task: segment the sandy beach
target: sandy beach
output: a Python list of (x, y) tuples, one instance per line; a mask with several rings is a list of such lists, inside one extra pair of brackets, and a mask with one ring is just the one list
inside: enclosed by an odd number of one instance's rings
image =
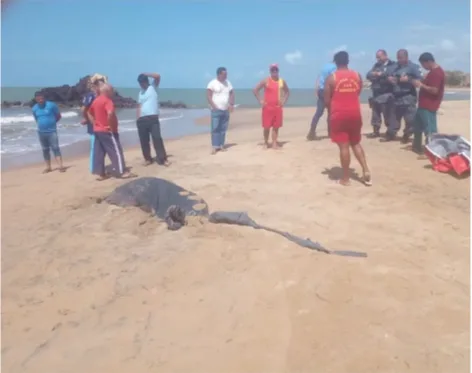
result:
[[(227, 141), (232, 145), (227, 152), (211, 156), (209, 134), (187, 137), (166, 143), (172, 167), (143, 166), (139, 148), (125, 149), (126, 161), (139, 176), (158, 176), (172, 181), (204, 198), (212, 210), (247, 211), (255, 221), (315, 240), (332, 250), (354, 250), (368, 253), (367, 259), (330, 256), (300, 247), (273, 234), (244, 227), (222, 226), (194, 220), (177, 232), (168, 231), (163, 223), (136, 209), (124, 209), (96, 202), (125, 181), (119, 180), (96, 181), (88, 172), (88, 158), (66, 159), (67, 172), (41, 175), (42, 164), (2, 172), (2, 367), (5, 372), (63, 373), (144, 372), (292, 373), (296, 372), (351, 373), (381, 372), (456, 373), (469, 371), (469, 248), (470, 200), (469, 181), (432, 171), (427, 160), (420, 160), (398, 142), (386, 143), (364, 138), (363, 142), (372, 171), (374, 186), (370, 189), (354, 181), (350, 187), (341, 187), (333, 181), (339, 174), (338, 149), (328, 139), (312, 142), (304, 140), (314, 108), (287, 108), (280, 140), (285, 143), (280, 151), (261, 149), (260, 110), (237, 110), (232, 117)], [(458, 133), (470, 139), (469, 101), (444, 102), (437, 122), (442, 133)], [(364, 105), (364, 133), (370, 132), (370, 113)], [(326, 135), (325, 118), (321, 122), (319, 135)], [(353, 158), (352, 168), (361, 172)]]

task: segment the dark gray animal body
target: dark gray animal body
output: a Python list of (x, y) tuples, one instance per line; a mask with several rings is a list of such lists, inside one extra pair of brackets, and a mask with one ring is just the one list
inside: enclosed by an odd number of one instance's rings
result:
[(291, 241), (301, 246), (314, 250), (328, 254), (340, 255), (341, 256), (363, 257), (367, 257), (366, 253), (351, 251), (330, 251), (317, 242), (313, 242), (308, 238), (304, 239), (293, 235), (292, 234), (258, 224), (244, 212), (228, 212), (218, 211), (211, 214), (209, 217), (210, 222), (218, 224), (231, 224), (251, 227), (255, 229), (260, 229), (272, 232), (282, 236)]
[(107, 202), (111, 204), (123, 207), (133, 206), (154, 214), (167, 222), (169, 229), (176, 230), (185, 224), (185, 216), (208, 216), (209, 211), (206, 202), (196, 195), (173, 183), (163, 179), (151, 177), (143, 177), (131, 181), (116, 188), (105, 200)]
[(169, 229), (176, 230), (185, 224), (185, 216), (203, 216), (208, 217), (211, 223), (220, 224), (227, 224), (245, 226), (268, 231), (278, 234), (301, 246), (328, 254), (358, 257), (367, 257), (366, 253), (347, 251), (330, 251), (317, 242), (313, 242), (309, 238), (304, 239), (282, 231), (261, 225), (254, 221), (244, 212), (232, 212), (218, 211), (209, 215), (208, 207), (205, 201), (194, 194), (171, 182), (158, 178), (146, 177), (133, 180), (117, 188), (105, 201), (112, 204), (124, 207), (131, 206), (138, 207), (147, 212), (153, 213), (167, 222)]

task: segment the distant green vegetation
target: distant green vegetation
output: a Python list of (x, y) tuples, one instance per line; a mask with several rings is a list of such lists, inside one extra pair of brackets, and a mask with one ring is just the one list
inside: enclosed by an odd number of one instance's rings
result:
[(452, 87), (465, 87), (470, 88), (470, 73), (463, 72), (463, 71), (454, 70), (452, 71), (445, 71), (446, 77), (446, 85)]

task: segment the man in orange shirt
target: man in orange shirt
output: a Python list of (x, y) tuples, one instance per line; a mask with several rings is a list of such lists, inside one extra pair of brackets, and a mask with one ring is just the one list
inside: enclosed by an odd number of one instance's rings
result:
[(342, 51), (335, 54), (334, 59), (337, 69), (326, 81), (324, 95), (325, 103), (329, 110), (330, 130), (330, 134), (332, 141), (338, 145), (340, 150), (340, 157), (343, 175), (339, 183), (345, 186), (350, 185), (350, 148), (352, 148), (355, 156), (362, 167), (363, 175), (363, 181), (366, 186), (372, 185), (370, 172), (368, 168), (364, 151), (360, 144), (361, 138), (362, 119), (359, 96), (362, 89), (362, 80), (359, 73), (348, 68), (349, 57), (347, 52)]
[[(269, 140), (270, 130), (272, 129), (272, 149), (278, 149), (278, 141), (279, 128), (281, 128), (283, 123), (283, 107), (288, 99), (290, 92), (288, 87), (285, 81), (279, 77), (279, 69), (277, 64), (272, 64), (270, 67), (270, 77), (267, 78), (258, 83), (253, 92), (255, 96), (262, 106), (262, 121), (264, 141), (264, 145), (267, 149), (269, 146)], [(262, 100), (259, 96), (259, 92), (264, 88), (264, 97)]]
[(109, 155), (114, 171), (122, 178), (127, 178), (137, 176), (129, 173), (126, 169), (123, 151), (120, 142), (118, 131), (118, 122), (113, 102), (111, 99), (113, 92), (111, 85), (105, 83), (100, 85), (100, 94), (93, 102), (89, 109), (89, 113), (93, 124), (93, 130), (95, 135), (94, 150), (94, 162), (93, 173), (99, 175), (97, 180), (101, 181), (109, 177), (105, 171), (105, 155)]

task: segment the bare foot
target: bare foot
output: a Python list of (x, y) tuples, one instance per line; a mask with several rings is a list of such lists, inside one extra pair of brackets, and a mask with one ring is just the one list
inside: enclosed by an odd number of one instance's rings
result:
[(225, 152), (227, 151), (227, 147), (226, 149), (223, 145), (221, 148), (220, 146), (220, 151)]
[(53, 170), (51, 168), (47, 168), (42, 171), (43, 174), (49, 173)]
[(163, 163), (163, 166), (168, 167), (171, 165), (171, 162), (167, 160)]
[(341, 179), (337, 182), (341, 185), (344, 186), (350, 186), (350, 180), (348, 179)]
[(272, 145), (272, 149), (275, 150), (279, 150), (280, 148), (280, 147), (277, 143), (273, 143)]
[(264, 143), (262, 147), (264, 148), (262, 149), (268, 149), (270, 146), (270, 144), (266, 142), (267, 143)]
[(215, 155), (216, 154), (218, 150), (215, 148), (213, 148), (211, 152), (211, 155)]
[(145, 160), (143, 164), (143, 166), (148, 166), (152, 164), (152, 161), (150, 160)]

